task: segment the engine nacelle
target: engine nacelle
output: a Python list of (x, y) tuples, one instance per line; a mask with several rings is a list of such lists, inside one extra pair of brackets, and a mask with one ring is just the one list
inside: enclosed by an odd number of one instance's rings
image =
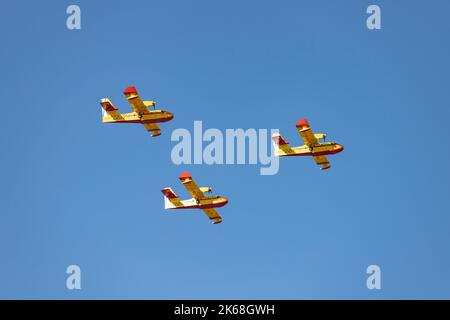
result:
[(211, 187), (200, 187), (200, 190), (204, 193), (211, 193), (212, 191)]
[(143, 101), (144, 105), (148, 108), (153, 108), (151, 107), (155, 108), (156, 106), (156, 102), (154, 101)]
[(318, 140), (325, 140), (326, 136), (326, 134), (320, 133), (316, 133), (318, 134), (314, 134), (315, 138)]

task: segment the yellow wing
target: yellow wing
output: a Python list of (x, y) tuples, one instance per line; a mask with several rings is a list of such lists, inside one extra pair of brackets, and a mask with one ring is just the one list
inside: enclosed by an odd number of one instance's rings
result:
[(298, 121), (296, 125), (298, 131), (303, 140), (305, 145), (311, 148), (317, 145), (319, 145), (319, 143), (316, 137), (312, 131), (310, 126), (307, 120), (305, 119), (301, 119), (303, 120)]
[(201, 199), (206, 198), (204, 194), (197, 185), (192, 178), (189, 172), (186, 171), (181, 174), (179, 178), (182, 183), (194, 199)]
[(149, 113), (149, 111), (143, 100), (140, 97), (135, 87), (131, 86), (124, 90), (125, 95), (132, 107), (135, 112), (141, 115)]
[(212, 209), (205, 209), (203, 210), (206, 215), (212, 220), (214, 220), (213, 224), (217, 224), (221, 222), (222, 222), (222, 218), (214, 208), (210, 208)]
[(152, 135), (150, 136), (154, 137), (159, 136), (161, 134), (160, 131), (161, 130), (159, 126), (155, 123), (143, 123), (144, 126), (148, 132), (153, 131)]
[(320, 156), (313, 156), (313, 158), (317, 165), (321, 165), (323, 166), (319, 169), (323, 170), (327, 169), (331, 167), (328, 160), (326, 156), (322, 155)]

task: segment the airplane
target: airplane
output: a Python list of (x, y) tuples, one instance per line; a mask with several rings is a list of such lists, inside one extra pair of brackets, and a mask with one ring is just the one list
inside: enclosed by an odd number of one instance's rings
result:
[(336, 154), (343, 151), (344, 147), (341, 145), (334, 142), (323, 142), (321, 143), (317, 140), (321, 140), (325, 141), (326, 135), (321, 133), (314, 134), (307, 120), (305, 119), (300, 119), (296, 124), (296, 128), (304, 142), (304, 145), (296, 147), (291, 147), (287, 141), (278, 133), (272, 134), (272, 139), (275, 152), (275, 156), (312, 156), (317, 165), (322, 165), (321, 170), (329, 169), (331, 167), (327, 158), (326, 155)]
[[(128, 100), (134, 111), (135, 112), (121, 114), (109, 99), (105, 98), (100, 101), (100, 105), (102, 106), (103, 123), (139, 123), (143, 125), (148, 132), (152, 131), (151, 137), (155, 137), (161, 135), (161, 130), (157, 123), (167, 122), (173, 119), (173, 114), (164, 110), (156, 110), (156, 101), (143, 101), (140, 97), (135, 87), (131, 86), (124, 90), (124, 94)], [(148, 109), (153, 106), (152, 110)]]
[(222, 222), (222, 218), (216, 210), (215, 208), (222, 207), (228, 203), (228, 199), (219, 195), (215, 196), (207, 196), (203, 193), (211, 193), (211, 187), (198, 187), (189, 172), (185, 171), (179, 177), (181, 182), (192, 196), (192, 199), (180, 200), (178, 195), (175, 194), (171, 187), (167, 187), (161, 190), (164, 196), (165, 204), (165, 209), (201, 209), (213, 222), (214, 225)]

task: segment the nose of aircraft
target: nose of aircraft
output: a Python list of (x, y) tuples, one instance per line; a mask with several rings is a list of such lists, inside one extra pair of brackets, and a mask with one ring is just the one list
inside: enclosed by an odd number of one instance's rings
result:
[(228, 199), (224, 197), (222, 197), (223, 201), (223, 205), (226, 205), (228, 203)]
[(172, 120), (174, 116), (172, 115), (174, 114), (168, 113), (168, 117), (167, 115), (168, 120)]
[(343, 151), (344, 150), (344, 146), (340, 145), (338, 145), (338, 148), (339, 152)]

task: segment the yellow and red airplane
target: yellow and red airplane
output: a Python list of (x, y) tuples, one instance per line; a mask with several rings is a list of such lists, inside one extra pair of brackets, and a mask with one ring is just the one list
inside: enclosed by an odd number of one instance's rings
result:
[(228, 203), (228, 199), (221, 196), (207, 196), (203, 193), (211, 193), (211, 187), (198, 187), (191, 176), (189, 172), (183, 172), (179, 177), (181, 182), (192, 196), (192, 199), (180, 200), (178, 195), (175, 194), (172, 188), (168, 187), (161, 190), (164, 195), (165, 205), (165, 209), (201, 209), (213, 222), (214, 225), (222, 222), (222, 218), (215, 209), (216, 208), (224, 206)]
[[(131, 86), (124, 90), (124, 94), (133, 108), (134, 112), (121, 114), (108, 98), (102, 99), (100, 103), (102, 107), (103, 121), (105, 123), (138, 123), (143, 124), (147, 131), (154, 131), (150, 136), (154, 137), (161, 135), (161, 130), (157, 123), (167, 122), (173, 119), (173, 114), (164, 110), (155, 110), (156, 102), (154, 101), (143, 101), (140, 97), (135, 87)], [(148, 109), (153, 106), (152, 110)]]
[(343, 146), (334, 142), (323, 142), (321, 143), (317, 140), (325, 140), (327, 134), (317, 133), (319, 134), (314, 134), (307, 120), (303, 119), (296, 122), (296, 128), (304, 142), (304, 145), (296, 147), (291, 147), (287, 141), (278, 133), (273, 133), (272, 138), (275, 152), (275, 156), (312, 156), (317, 165), (322, 165), (321, 170), (327, 169), (331, 167), (327, 158), (326, 155), (335, 154), (341, 152), (344, 148)]

